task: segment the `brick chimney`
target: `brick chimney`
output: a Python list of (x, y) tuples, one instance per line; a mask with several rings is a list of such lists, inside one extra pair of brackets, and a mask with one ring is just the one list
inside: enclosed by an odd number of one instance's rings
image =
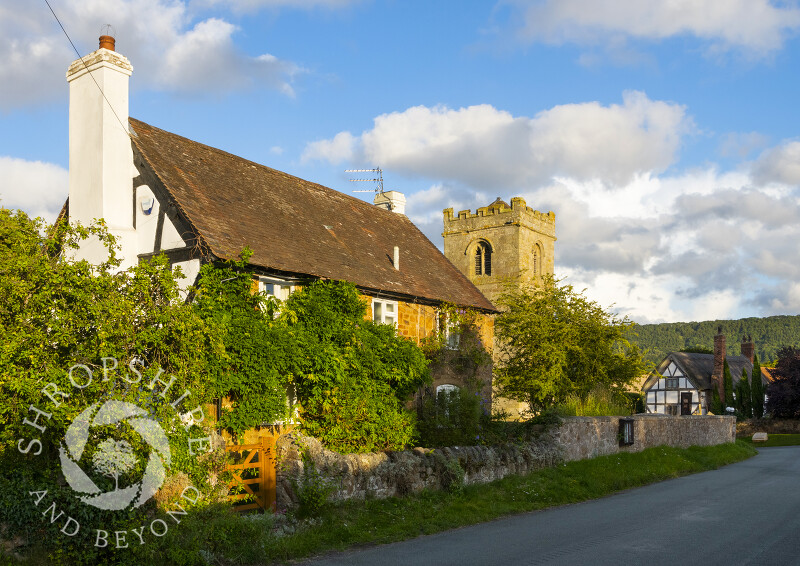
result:
[(741, 355), (747, 358), (752, 365), (754, 359), (755, 350), (752, 338), (749, 334), (748, 336), (742, 336), (741, 351)]
[[(117, 237), (124, 269), (137, 263), (137, 241), (133, 223), (134, 211), (132, 179), (134, 175), (133, 157), (128, 122), (129, 79), (133, 69), (126, 57), (114, 51), (115, 43), (113, 36), (100, 36), (100, 47), (95, 51), (71, 63), (66, 74), (69, 85), (69, 222), (87, 225), (99, 218), (104, 219), (111, 233)], [(106, 260), (106, 253), (97, 240), (84, 242), (76, 256), (94, 263)]]
[(725, 396), (723, 376), (724, 372), (724, 362), (726, 358), (726, 339), (724, 334), (722, 334), (722, 327), (719, 325), (717, 334), (714, 338), (714, 346), (713, 350), (714, 354), (714, 363), (712, 375), (712, 382), (716, 385), (720, 398), (724, 400)]

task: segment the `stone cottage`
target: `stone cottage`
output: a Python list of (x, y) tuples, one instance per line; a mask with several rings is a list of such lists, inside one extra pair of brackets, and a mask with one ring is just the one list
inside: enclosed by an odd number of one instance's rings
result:
[[(70, 64), (67, 74), (70, 91), (69, 118), (69, 198), (61, 214), (72, 223), (88, 224), (102, 217), (120, 245), (123, 270), (160, 253), (183, 270), (183, 289), (193, 284), (203, 263), (236, 258), (246, 246), (253, 251), (250, 261), (254, 281), (261, 290), (282, 299), (308, 281), (319, 279), (346, 280), (355, 284), (368, 304), (369, 315), (375, 322), (395, 325), (399, 333), (418, 343), (445, 324), (439, 308), (448, 303), (477, 311), (480, 340), (490, 349), (493, 342), (493, 304), (437, 249), (403, 213), (404, 198), (397, 192), (379, 194), (375, 206), (324, 186), (298, 178), (128, 117), (128, 85), (133, 69), (128, 59), (116, 51), (114, 37), (102, 36), (98, 50)], [(97, 241), (89, 241), (76, 254), (92, 262), (102, 262), (106, 252)], [(458, 375), (438, 375), (435, 386), (459, 386)], [(491, 368), (486, 367), (480, 376), (490, 394)]]

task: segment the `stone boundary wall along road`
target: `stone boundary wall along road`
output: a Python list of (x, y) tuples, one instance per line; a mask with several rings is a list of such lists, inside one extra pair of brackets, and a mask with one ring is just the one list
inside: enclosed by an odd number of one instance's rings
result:
[(707, 446), (735, 441), (735, 416), (690, 416), (636, 415), (632, 417), (634, 424), (634, 443), (629, 446), (619, 446), (619, 417), (570, 417), (537, 439), (523, 444), (453, 447), (432, 450), (423, 448), (404, 451), (344, 455), (325, 449), (318, 440), (294, 432), (280, 437), (277, 442), (277, 456), (279, 463), (277, 482), (277, 503), (279, 509), (296, 506), (297, 500), (293, 486), (303, 474), (304, 465), (302, 454), (312, 461), (317, 471), (335, 485), (331, 500), (342, 500), (401, 496), (427, 489), (447, 489), (452, 480), (456, 462), (464, 472), (464, 484), (487, 483), (513, 474), (520, 475), (564, 462), (623, 452), (637, 452), (650, 447), (662, 445), (684, 448), (694, 445)]

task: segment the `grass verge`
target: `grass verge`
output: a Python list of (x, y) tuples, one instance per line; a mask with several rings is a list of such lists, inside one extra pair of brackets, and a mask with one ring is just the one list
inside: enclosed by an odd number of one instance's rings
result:
[[(628, 453), (563, 464), (557, 467), (542, 469), (525, 476), (512, 476), (492, 483), (465, 487), (461, 493), (425, 492), (404, 498), (347, 502), (326, 505), (319, 516), (301, 521), (286, 515), (238, 515), (227, 506), (210, 507), (193, 511), (164, 537), (150, 544), (113, 552), (109, 548), (109, 564), (135, 564), (152, 563), (187, 566), (206, 564), (230, 565), (251, 564), (272, 564), (352, 547), (393, 542), (495, 519), (499, 517), (598, 498), (623, 490), (689, 474), (710, 470), (751, 457), (757, 453), (750, 443), (738, 442), (719, 446), (682, 449), (658, 447), (635, 453)], [(22, 562), (0, 555), (0, 564), (90, 564), (73, 558), (58, 560), (58, 553), (35, 544), (26, 552), (28, 560)]]
[(740, 438), (738, 439), (756, 447), (795, 446), (800, 445), (800, 434), (769, 434), (767, 442), (753, 442), (751, 437), (746, 437)]

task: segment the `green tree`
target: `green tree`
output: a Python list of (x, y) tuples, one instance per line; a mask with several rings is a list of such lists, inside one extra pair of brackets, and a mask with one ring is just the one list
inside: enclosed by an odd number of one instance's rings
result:
[(725, 414), (725, 410), (716, 385), (712, 389), (712, 398), (710, 410), (714, 415), (721, 415)]
[(754, 358), (752, 373), (751, 396), (753, 417), (758, 418), (763, 418), (764, 414), (764, 387), (761, 374), (761, 368), (757, 354)]
[[(18, 211), (0, 208), (0, 331), (0, 498), (0, 522), (7, 527), (6, 535), (40, 533), (39, 539), (61, 563), (86, 564), (118, 562), (111, 549), (94, 548), (89, 526), (73, 537), (45, 536), (38, 507), (18, 504), (20, 493), (44, 489), (66, 516), (80, 517), (81, 525), (102, 524), (103, 528), (124, 530), (141, 523), (155, 512), (153, 500), (130, 512), (115, 514), (83, 505), (64, 481), (59, 462), (59, 448), (68, 427), (80, 413), (95, 404), (111, 400), (129, 402), (145, 410), (169, 435), (171, 461), (167, 476), (185, 475), (209, 502), (215, 498), (210, 473), (223, 474), (223, 449), (207, 457), (188, 454), (188, 438), (209, 436), (209, 428), (186, 427), (170, 403), (188, 390), (177, 411), (187, 411), (209, 401), (205, 371), (208, 357), (223, 351), (215, 332), (180, 295), (176, 275), (163, 256), (120, 272), (113, 239), (101, 224), (89, 227), (71, 226), (64, 222), (51, 227)], [(104, 439), (114, 438), (118, 449), (112, 461), (97, 457), (98, 472), (112, 474), (115, 484), (124, 471), (141, 478), (150, 448), (139, 433), (129, 426), (99, 425), (91, 430), (86, 453), (91, 456)], [(107, 249), (107, 260), (97, 265), (74, 259), (76, 246), (90, 238)], [(24, 424), (24, 418), (37, 418), (32, 406), (48, 414), (39, 418), (41, 430)], [(68, 371), (78, 363), (93, 373), (81, 370), (73, 387)], [(128, 367), (132, 361), (141, 374), (138, 378)], [(45, 386), (53, 398), (42, 393)]]
[(495, 327), (501, 348), (500, 361), (496, 370), (496, 384), (502, 396), (527, 403), (534, 414), (564, 402), (569, 395), (576, 394), (583, 398), (598, 384), (619, 391), (647, 370), (640, 351), (626, 339), (627, 331), (634, 325), (625, 318), (620, 319), (573, 289), (572, 285), (564, 285), (552, 278), (545, 278), (538, 287), (509, 287), (499, 300), (503, 313), (497, 317)]
[(723, 377), (724, 399), (724, 408), (735, 408), (734, 401), (734, 392), (732, 382), (732, 378), (727, 360), (725, 360), (723, 367)]
[(751, 389), (749, 381), (749, 377), (745, 368), (742, 368), (742, 375), (736, 387), (736, 408), (738, 415), (742, 418), (747, 419), (752, 418)]

